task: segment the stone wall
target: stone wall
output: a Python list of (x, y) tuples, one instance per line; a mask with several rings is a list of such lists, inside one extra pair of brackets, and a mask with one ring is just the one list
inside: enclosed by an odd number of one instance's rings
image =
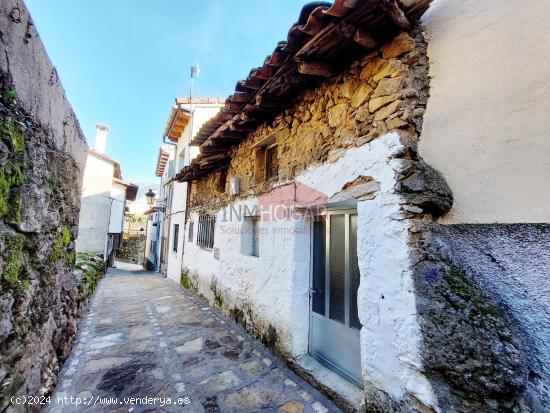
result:
[[(428, 379), (437, 400), (437, 407), (443, 411), (477, 411), (492, 412), (521, 410), (523, 406), (523, 393), (526, 383), (525, 354), (518, 340), (518, 331), (514, 329), (510, 312), (501, 303), (498, 295), (481, 284), (467, 267), (454, 256), (437, 235), (439, 228), (435, 222), (451, 209), (453, 201), (451, 192), (443, 177), (420, 158), (417, 148), (417, 139), (401, 139), (406, 148), (401, 155), (396, 177), (398, 182), (396, 188), (401, 196), (402, 219), (407, 222), (406, 235), (410, 248), (410, 262), (408, 266), (413, 280), (417, 316), (421, 334), (421, 364), (413, 366)], [(389, 406), (398, 411), (423, 411), (428, 407), (416, 394), (407, 392), (403, 398), (397, 399), (380, 389), (371, 389), (367, 394), (367, 405), (375, 411), (386, 411)]]
[[(42, 395), (52, 390), (62, 361), (67, 357), (75, 336), (77, 318), (84, 306), (91, 289), (73, 270), (75, 259), (74, 240), (77, 234), (79, 206), (79, 185), (86, 153), (86, 144), (78, 123), (23, 3), (15, 0), (0, 1), (0, 316), (0, 411), (9, 405), (11, 395)], [(17, 409), (28, 411), (28, 406), (21, 406)]]
[(426, 55), (426, 44), (420, 28), (409, 34), (401, 33), (394, 40), (356, 61), (347, 71), (298, 97), (295, 105), (272, 121), (261, 126), (232, 151), (232, 159), (228, 170), (214, 173), (193, 183), (191, 206), (211, 208), (229, 203), (228, 182), (234, 175), (241, 178), (241, 198), (259, 195), (273, 187), (273, 182), (266, 183), (256, 177), (256, 149), (267, 141), (278, 144), (279, 181), (289, 181), (312, 165), (335, 161), (347, 148), (360, 146), (395, 129), (405, 130), (414, 135), (420, 134), (422, 126), (422, 118), (428, 96), (428, 63)]
[(124, 234), (122, 244), (120, 248), (116, 253), (116, 260), (129, 263), (138, 264), (142, 265), (144, 260), (146, 236), (144, 235), (132, 235)]
[[(507, 314), (508, 333), (499, 328), (501, 348), (514, 357), (500, 357), (494, 367), (502, 366), (504, 362), (515, 361), (516, 369), (508, 368), (500, 375), (493, 374), (489, 380), (483, 379), (484, 383), (496, 383), (491, 390), (499, 397), (517, 395), (522, 397), (514, 401), (523, 407), (527, 406), (537, 412), (545, 411), (544, 406), (550, 406), (550, 278), (550, 225), (546, 224), (467, 224), (463, 225), (437, 225), (434, 229), (434, 240), (444, 253), (447, 260), (469, 277), (485, 294), (493, 299), (499, 312)], [(503, 393), (503, 384), (509, 382), (516, 384)], [(471, 376), (479, 381), (478, 373)], [(525, 394), (519, 393), (525, 387)]]
[[(442, 227), (436, 223), (452, 209), (453, 195), (444, 178), (422, 159), (417, 147), (428, 95), (428, 66), (425, 40), (419, 31), (399, 35), (394, 41), (354, 63), (348, 71), (299, 97), (294, 108), (259, 128), (233, 150), (231, 163), (225, 171), (219, 171), (193, 183), (191, 217), (196, 221), (197, 213), (205, 211), (216, 213), (220, 222), (222, 206), (257, 202), (258, 196), (272, 191), (276, 185), (296, 180), (331, 195), (334, 184), (346, 173), (338, 163), (356, 151), (367, 151), (350, 166), (353, 172), (365, 169), (363, 178), (370, 176), (376, 162), (366, 165), (369, 149), (390, 144), (390, 159), (377, 159), (392, 168), (391, 186), (369, 200), (357, 203), (364, 249), (358, 252), (361, 276), (359, 313), (362, 325), (362, 365), (365, 381), (365, 398), (368, 411), (543, 411), (548, 399), (546, 335), (547, 283), (540, 279), (547, 269), (548, 258), (540, 246), (547, 243), (547, 227)], [(263, 266), (238, 253), (239, 234), (230, 239), (225, 228), (216, 231), (217, 255), (190, 245), (184, 256), (186, 283), (217, 305), (232, 312), (238, 320), (261, 337), (272, 337), (271, 343), (288, 357), (299, 353), (307, 339), (300, 341), (299, 332), (308, 328), (301, 314), (307, 312), (307, 304), (299, 300), (306, 287), (299, 277), (308, 271), (308, 263), (300, 248), (300, 236), (280, 241), (266, 237), (271, 249), (284, 251), (284, 258), (271, 253)], [(258, 147), (278, 144), (279, 181), (265, 183), (257, 173)], [(231, 177), (241, 177), (241, 195), (229, 198), (228, 183)], [(400, 129), (400, 143), (396, 145), (388, 131)], [(282, 309), (266, 316), (264, 307)], [(311, 175), (324, 179), (311, 186)], [(527, 297), (535, 288), (541, 297)], [(267, 285), (271, 295), (261, 295)], [(524, 299), (510, 298), (522, 294)], [(518, 278), (525, 271), (525, 279)]]
[[(439, 202), (435, 193), (411, 196), (410, 205), (399, 206), (407, 203), (393, 186), (396, 179), (412, 178), (405, 184), (414, 187), (416, 163), (394, 158), (401, 152), (398, 134), (387, 132), (396, 130), (413, 140), (419, 135), (428, 92), (426, 44), (419, 29), (409, 34), (401, 34), (388, 44), (360, 59), (341, 75), (298, 97), (294, 107), (255, 131), (233, 151), (232, 161), (227, 170), (218, 171), (193, 183), (191, 193), (191, 214), (196, 238), (198, 212), (207, 211), (217, 215), (215, 251), (204, 250), (193, 243), (186, 244), (183, 262), (185, 284), (233, 316), (250, 331), (290, 359), (308, 352), (308, 286), (310, 237), (308, 222), (290, 222), (278, 226), (268, 222), (261, 225), (268, 232), (260, 237), (260, 257), (249, 257), (240, 250), (242, 222), (224, 222), (223, 206), (253, 206), (261, 195), (276, 194), (276, 186), (297, 182), (325, 194), (327, 198), (347, 196), (356, 185), (369, 182), (383, 186), (380, 192), (361, 197), (358, 209), (362, 231), (361, 265), (362, 287), (359, 300), (363, 309), (360, 315), (364, 328), (362, 333), (363, 365), (366, 389), (365, 395), (370, 408), (396, 406), (405, 409), (415, 405), (411, 402), (398, 405), (408, 390), (428, 409), (436, 404), (428, 381), (419, 370), (412, 369), (409, 364), (420, 365), (421, 333), (416, 319), (412, 272), (409, 267), (407, 237), (409, 212), (432, 208), (438, 202), (448, 209), (452, 203), (444, 191)], [(259, 147), (278, 144), (279, 181), (266, 183), (257, 172)], [(396, 313), (386, 320), (383, 330), (371, 309), (378, 305)], [(236, 197), (229, 197), (228, 183), (232, 177), (241, 177), (241, 194)], [(391, 266), (381, 258), (387, 253), (387, 248), (394, 254)], [(383, 398), (378, 389), (387, 386), (394, 392)], [(395, 373), (388, 384), (388, 369)], [(393, 169), (401, 165), (400, 175)], [(402, 158), (411, 155), (405, 149)], [(374, 282), (379, 289), (371, 288)]]

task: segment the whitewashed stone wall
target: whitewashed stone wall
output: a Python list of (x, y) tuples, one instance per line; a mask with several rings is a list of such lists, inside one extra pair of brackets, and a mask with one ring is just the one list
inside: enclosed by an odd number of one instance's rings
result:
[[(296, 177), (296, 181), (326, 194), (329, 198), (341, 192), (344, 186), (360, 177), (370, 177), (379, 183), (379, 193), (372, 199), (358, 202), (358, 252), (361, 283), (358, 294), (359, 315), (363, 327), (361, 333), (362, 367), (366, 385), (382, 390), (398, 400), (411, 395), (426, 405), (436, 409), (437, 403), (429, 383), (422, 374), (420, 348), (421, 334), (415, 311), (416, 307), (409, 253), (407, 222), (402, 219), (401, 197), (396, 191), (396, 170), (400, 170), (399, 159), (392, 159), (403, 149), (399, 133), (390, 133), (361, 147), (346, 150), (332, 163), (308, 167), (304, 173)], [(196, 246), (198, 213), (192, 213), (191, 218), (195, 223), (195, 241), (186, 244), (183, 265), (198, 292), (228, 312), (238, 309), (244, 312), (245, 322), (262, 337), (268, 335), (270, 326), (276, 331), (276, 346), (282, 353), (294, 358), (307, 352), (309, 324), (310, 221), (261, 222), (259, 258), (241, 253), (242, 235), (243, 222), (235, 217), (227, 223), (223, 216), (228, 214), (225, 208), (216, 213), (217, 218), (214, 248), (219, 251), (219, 260), (213, 252)], [(256, 197), (233, 205), (234, 211), (245, 206), (250, 210), (260, 202)], [(285, 234), (273, 233), (280, 228)]]

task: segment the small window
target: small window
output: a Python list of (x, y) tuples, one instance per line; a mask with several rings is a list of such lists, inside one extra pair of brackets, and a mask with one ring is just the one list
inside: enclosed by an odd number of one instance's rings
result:
[(177, 252), (178, 248), (179, 228), (179, 224), (175, 224), (173, 230), (173, 251), (176, 252)]
[(276, 145), (268, 147), (265, 152), (265, 181), (269, 181), (278, 179), (279, 172), (278, 157), (278, 152), (277, 147)]
[(252, 221), (252, 244), (251, 255), (257, 257), (259, 257), (259, 230), (260, 230), (259, 226), (259, 222), (260, 222), (259, 218), (253, 218)]
[(259, 257), (260, 231), (260, 218), (255, 216), (245, 217), (241, 234), (241, 253), (244, 255)]
[(188, 241), (191, 242), (193, 242), (194, 232), (194, 222), (190, 222), (189, 225)]
[(214, 245), (214, 237), (216, 217), (213, 215), (204, 214), (199, 216), (198, 229), (197, 241), (197, 245), (205, 248), (212, 249)]
[(227, 168), (223, 170), (218, 172), (216, 176), (216, 181), (217, 179), (216, 186), (216, 190), (221, 193), (225, 193), (226, 189), (227, 175)]
[(173, 194), (173, 188), (172, 184), (169, 188), (168, 197), (168, 205), (167, 205), (170, 210), (172, 208)]

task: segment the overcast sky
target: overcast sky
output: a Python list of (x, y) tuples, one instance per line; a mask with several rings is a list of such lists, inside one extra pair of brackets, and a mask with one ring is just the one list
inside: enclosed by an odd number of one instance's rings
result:
[(236, 81), (246, 77), (251, 68), (262, 65), (264, 58), (273, 51), (278, 41), (285, 40), (289, 28), (298, 18), (301, 7), (308, 1), (292, 0), (131, 0), (25, 0), (50, 58), (56, 67), (69, 99), (78, 117), (89, 144), (94, 145), (95, 123), (105, 123), (111, 127), (107, 148), (107, 154), (120, 161), (124, 178), (137, 181), (154, 181), (154, 169), (162, 132), (175, 97), (189, 95), (189, 68), (198, 61), (201, 68), (200, 79), (195, 82), (195, 96), (225, 97), (233, 92)]

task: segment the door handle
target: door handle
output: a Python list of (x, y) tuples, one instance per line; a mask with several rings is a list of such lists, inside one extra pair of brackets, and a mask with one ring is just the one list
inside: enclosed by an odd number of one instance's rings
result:
[(309, 287), (308, 292), (311, 294), (317, 293), (321, 293), (324, 291), (320, 290), (317, 290), (310, 288)]

